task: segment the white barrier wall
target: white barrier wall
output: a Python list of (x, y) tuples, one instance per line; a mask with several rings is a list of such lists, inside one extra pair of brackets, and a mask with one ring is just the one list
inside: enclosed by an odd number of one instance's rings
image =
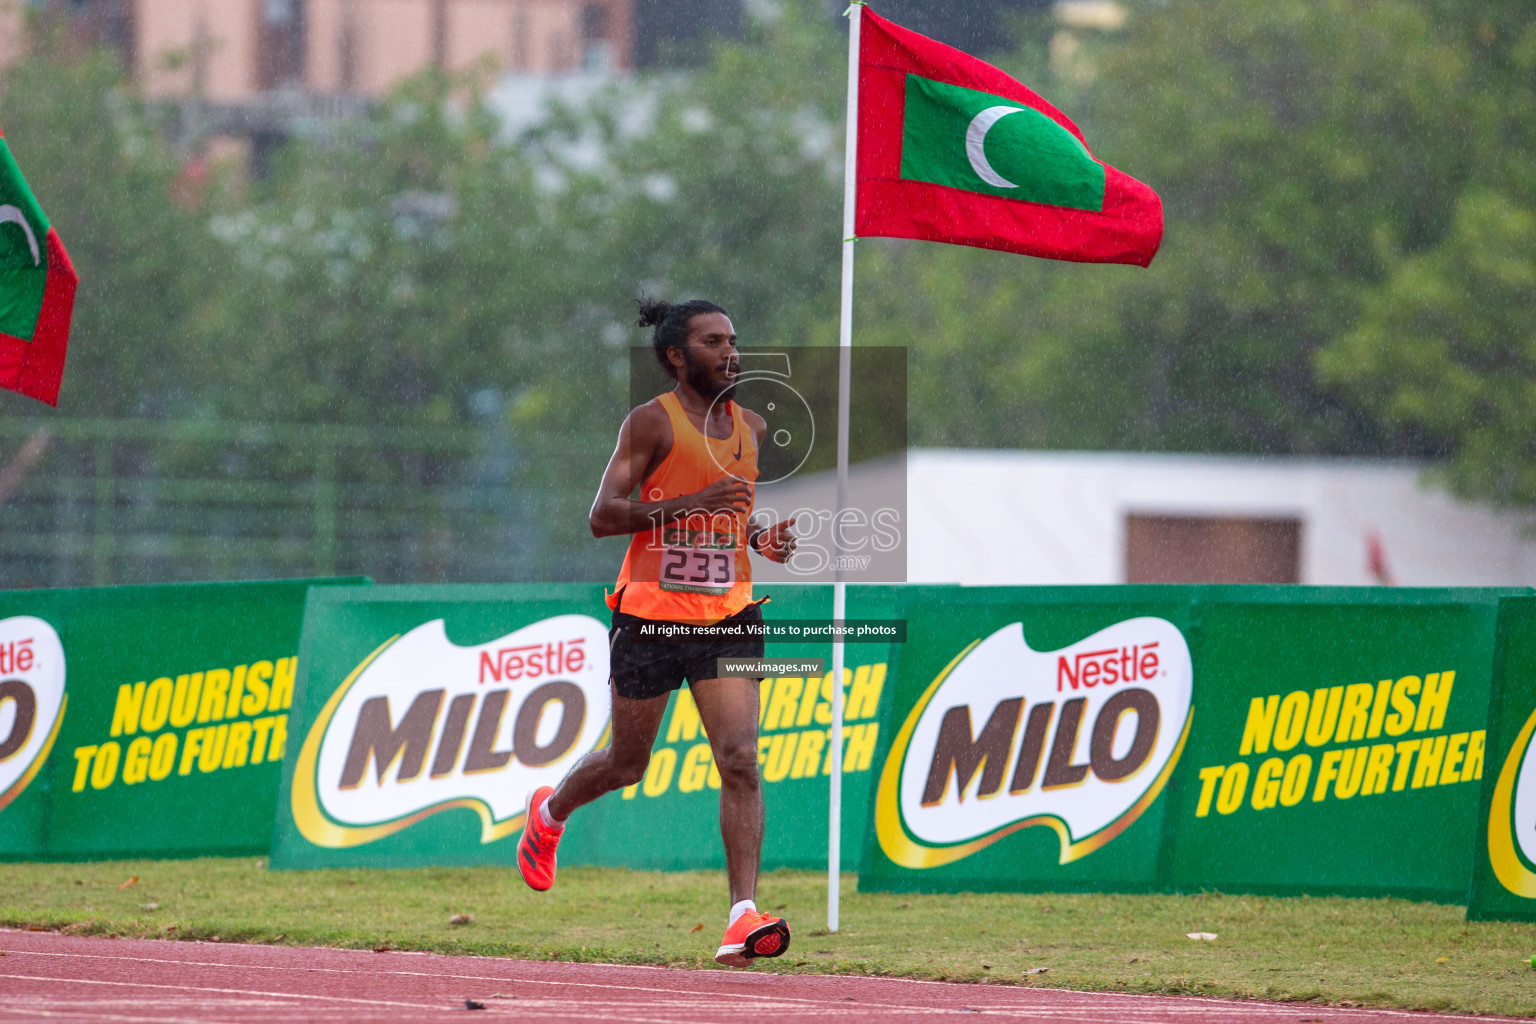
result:
[[(906, 457), (907, 581), (923, 583), (957, 582), (972, 585), (1112, 584), (1126, 582), (1126, 519), (1134, 515), (1295, 519), (1301, 524), (1297, 582), (1316, 585), (1370, 585), (1378, 582), (1370, 558), (1370, 536), (1378, 535), (1383, 562), (1396, 583), (1407, 586), (1499, 586), (1536, 584), (1536, 538), (1526, 531), (1527, 520), (1457, 499), (1429, 482), (1425, 463), (1355, 459), (1226, 457), (1209, 455), (912, 449)], [(889, 495), (901, 487), (899, 463), (873, 463), (852, 468), (852, 493)], [(779, 501), (792, 502), (794, 488), (817, 494), (831, 485), (817, 476), (780, 485)]]

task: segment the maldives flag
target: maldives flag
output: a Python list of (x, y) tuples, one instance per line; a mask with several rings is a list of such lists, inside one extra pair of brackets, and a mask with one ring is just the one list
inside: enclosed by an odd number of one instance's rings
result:
[(64, 365), (77, 279), (68, 254), (25, 181), (4, 139), (0, 134), (0, 386), (56, 406)]
[(1151, 188), (1093, 157), (1075, 123), (1029, 89), (986, 62), (882, 19), (866, 6), (862, 14), (859, 67), (856, 235), (912, 238), (995, 249), (1058, 260), (1149, 265), (1160, 244), (1163, 227), (1161, 200)]

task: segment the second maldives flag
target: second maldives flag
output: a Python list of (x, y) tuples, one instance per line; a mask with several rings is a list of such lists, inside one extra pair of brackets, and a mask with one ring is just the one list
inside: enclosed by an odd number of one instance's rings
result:
[(63, 373), (77, 281), (76, 273), (56, 230), (52, 228), (12, 156), (6, 140), (0, 134), (0, 386), (56, 406)]
[(1150, 187), (1095, 159), (1073, 122), (1025, 86), (985, 62), (885, 20), (864, 7), (861, 26), (857, 170), (856, 235), (912, 238), (995, 249), (1059, 260), (1148, 265), (1159, 248), (1163, 230), (1162, 202)]

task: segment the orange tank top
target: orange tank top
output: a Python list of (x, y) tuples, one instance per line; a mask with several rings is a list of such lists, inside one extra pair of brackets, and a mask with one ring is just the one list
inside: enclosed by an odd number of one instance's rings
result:
[[(609, 607), (646, 619), (712, 623), (735, 614), (751, 603), (751, 570), (746, 539), (750, 507), (746, 513), (695, 514), (633, 535), (613, 593), (606, 598)], [(732, 417), (732, 434), (723, 440), (707, 436), (691, 423), (674, 393), (668, 391), (657, 399), (670, 420), (673, 442), (669, 453), (641, 485), (640, 498), (646, 502), (662, 501), (696, 492), (729, 475), (753, 484), (758, 477), (756, 441), (736, 402), (725, 403)]]

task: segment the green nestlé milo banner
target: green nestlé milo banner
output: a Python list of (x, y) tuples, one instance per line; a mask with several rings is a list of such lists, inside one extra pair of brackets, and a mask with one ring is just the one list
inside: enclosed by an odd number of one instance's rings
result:
[(1468, 904), (1469, 920), (1536, 920), (1536, 597), (1507, 598), (1500, 603), (1494, 674), (1494, 693), (1489, 715), (1488, 759), (1473, 857), (1473, 878)]
[(870, 840), (866, 844), (859, 885), (879, 889), (1147, 889), (1157, 885), (1166, 803), (1159, 799), (1179, 765), (1200, 710), (1192, 695), (1198, 628), (1191, 591), (1179, 588), (969, 588), (941, 592), (914, 586), (900, 606), (908, 637), (894, 664), (895, 691), (886, 716)]
[(370, 588), (364, 601), (317, 591), (306, 606), (295, 707), (294, 756), (286, 763), (279, 793), (272, 861), (273, 867), (511, 863), (527, 795), (604, 741), (609, 711), (606, 624), (596, 616), (604, 610), (601, 587), (582, 585), (480, 586), (405, 586)]
[(962, 590), (937, 600), (914, 587), (902, 609), (909, 633), (897, 665), (861, 886), (886, 889), (1224, 889), (1241, 891), (1385, 894), (1459, 900), (1471, 871), (1469, 843), (1483, 767), (1497, 592), (1277, 587), (1127, 587)]
[[(386, 586), (350, 595), (315, 592), (305, 614), (294, 745), (281, 787), (272, 863), (281, 869), (349, 865), (512, 864), (528, 796), (539, 785), (556, 784), (578, 758), (609, 742), (608, 616), (601, 585)], [(561, 863), (696, 869), (721, 864), (717, 811), (720, 780), (692, 698), (685, 690), (674, 697), (643, 781), (579, 811), (561, 846)], [(830, 675), (765, 679), (760, 690), (760, 756), (769, 814), (764, 864), (810, 864), (825, 856)], [(848, 708), (843, 744), (853, 810), (844, 849), (854, 850), (862, 816), (860, 780), (866, 789), (878, 735), (877, 711), (886, 677), (888, 644), (850, 644), (844, 691)], [(768, 620), (825, 621), (830, 612), (830, 587), (766, 585)], [(769, 644), (768, 657), (826, 657), (826, 642)]]
[(267, 850), (292, 690), (304, 597), (310, 585), (361, 581), (282, 581), (261, 583), (175, 585), (0, 593), (0, 859), (57, 859), (262, 853)]

